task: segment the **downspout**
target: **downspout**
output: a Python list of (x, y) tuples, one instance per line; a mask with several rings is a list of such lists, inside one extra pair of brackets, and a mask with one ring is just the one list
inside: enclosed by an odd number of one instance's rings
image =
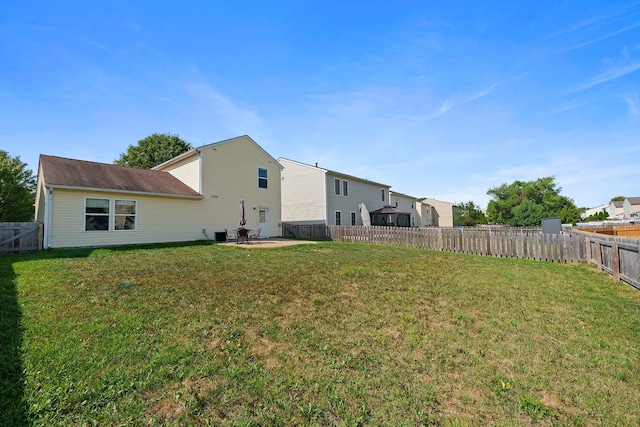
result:
[(52, 208), (51, 204), (52, 202), (52, 189), (45, 187), (45, 201), (44, 224), (44, 236), (43, 249), (51, 249), (51, 238)]

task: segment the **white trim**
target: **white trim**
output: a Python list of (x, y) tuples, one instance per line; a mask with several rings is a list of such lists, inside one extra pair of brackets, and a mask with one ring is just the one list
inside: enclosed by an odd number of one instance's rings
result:
[(51, 207), (52, 199), (52, 189), (45, 186), (45, 195), (44, 218), (44, 240), (43, 245), (45, 249), (51, 248), (52, 230), (51, 231), (52, 217), (52, 205)]

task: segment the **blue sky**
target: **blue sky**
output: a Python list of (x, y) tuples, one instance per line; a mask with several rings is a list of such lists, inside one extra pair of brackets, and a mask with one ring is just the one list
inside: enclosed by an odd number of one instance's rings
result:
[(388, 184), (399, 193), (454, 202), (472, 201), (484, 208), (490, 198), (486, 191), (503, 183), (554, 176), (564, 195), (573, 199), (580, 208), (607, 203), (613, 196), (640, 196), (640, 2), (559, 1), (277, 1), (273, 2), (161, 1), (46, 2), (0, 0), (0, 148), (19, 158), (36, 172), (39, 153), (110, 163), (139, 140), (155, 132), (176, 134), (196, 147), (246, 133), (271, 154)]

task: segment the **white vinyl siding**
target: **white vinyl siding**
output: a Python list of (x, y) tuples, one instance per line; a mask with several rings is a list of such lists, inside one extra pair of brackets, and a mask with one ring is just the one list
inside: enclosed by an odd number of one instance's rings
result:
[(162, 170), (168, 172), (183, 182), (195, 191), (200, 193), (202, 192), (200, 178), (200, 157), (198, 152), (194, 152), (194, 154), (180, 161), (161, 169)]
[[(51, 210), (54, 221), (50, 231), (51, 239), (49, 243), (52, 248), (98, 246), (130, 244), (140, 244), (162, 242), (174, 242), (196, 240), (202, 238), (200, 219), (197, 214), (202, 206), (202, 199), (190, 199), (136, 195), (136, 232), (126, 232), (114, 230), (112, 224), (109, 230), (97, 232), (85, 232), (85, 199), (132, 200), (127, 198), (123, 198), (123, 194), (60, 189), (53, 189)], [(109, 215), (113, 215), (112, 209)]]
[(279, 162), (283, 165), (282, 178), (282, 221), (287, 222), (310, 223), (317, 223), (328, 224), (331, 219), (327, 210), (327, 198), (326, 191), (334, 192), (334, 183), (332, 179), (327, 186), (325, 179), (325, 170), (285, 159), (280, 159)]

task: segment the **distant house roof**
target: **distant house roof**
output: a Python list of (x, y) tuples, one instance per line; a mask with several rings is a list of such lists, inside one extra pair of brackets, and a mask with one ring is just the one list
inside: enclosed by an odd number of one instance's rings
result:
[(624, 201), (614, 201), (612, 202), (614, 206), (614, 207), (618, 208), (622, 208), (624, 203)]
[(370, 214), (405, 214), (409, 215), (412, 213), (410, 212), (402, 209), (387, 205), (379, 209), (370, 212)]
[(135, 193), (146, 193), (150, 194), (180, 197), (201, 198), (201, 195), (167, 172), (135, 168), (59, 157), (44, 155), (40, 155), (40, 164), (42, 171), (44, 184), (49, 187)]
[(316, 165), (315, 166), (293, 160), (281, 157), (278, 160), (279, 163), (282, 160), (291, 162), (303, 166), (310, 168), (315, 169), (322, 171), (326, 174), (345, 179), (351, 180), (355, 180), (369, 184), (388, 188), (392, 187), (390, 185), (384, 184), (366, 179), (343, 173), (323, 168)]
[(628, 197), (627, 199), (631, 205), (633, 205), (640, 204), (640, 197)]
[(417, 197), (401, 193), (395, 191), (391, 191), (391, 192), (394, 196), (398, 196), (406, 198), (411, 199), (417, 200)]

